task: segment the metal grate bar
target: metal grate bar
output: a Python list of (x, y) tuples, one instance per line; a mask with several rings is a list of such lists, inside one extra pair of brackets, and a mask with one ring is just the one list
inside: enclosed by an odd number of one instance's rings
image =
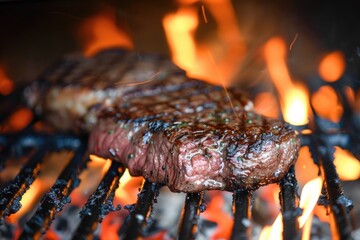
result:
[(320, 169), (324, 177), (325, 181), (324, 183), (327, 195), (330, 205), (328, 206), (330, 210), (331, 215), (330, 216), (332, 226), (336, 228), (332, 228), (333, 234), (340, 239), (351, 239), (351, 234), (352, 230), (350, 222), (348, 213), (353, 207), (352, 201), (345, 197), (340, 182), (335, 166), (333, 162), (334, 158), (334, 147), (328, 147), (326, 151), (319, 151), (320, 154), (319, 159)]
[(9, 185), (0, 191), (0, 197), (1, 195), (0, 204), (0, 222), (4, 221), (4, 218), (12, 214), (17, 212), (21, 207), (20, 201), (23, 195), (27, 190), (34, 180), (38, 174), (40, 169), (42, 160), (46, 152), (42, 149), (38, 149), (21, 170), (14, 180), (9, 183)]
[(129, 222), (126, 224), (124, 233), (121, 239), (127, 240), (132, 239), (136, 239), (142, 235), (142, 229), (145, 225), (148, 217), (151, 211), (153, 203), (155, 199), (159, 193), (159, 185), (152, 183), (146, 180), (141, 191), (138, 195), (138, 199), (134, 210), (130, 213), (129, 218)]
[(178, 239), (181, 240), (194, 239), (197, 231), (197, 222), (200, 212), (200, 207), (204, 193), (205, 192), (201, 192), (199, 193), (188, 193), (185, 200), (184, 212), (182, 217), (181, 224), (179, 230), (179, 235)]
[(113, 200), (115, 191), (118, 187), (120, 179), (124, 171), (122, 166), (117, 161), (113, 161), (108, 171), (102, 180), (96, 191), (92, 194), (83, 208), (80, 213), (82, 219), (76, 230), (74, 235), (72, 239), (87, 239), (91, 237), (98, 224), (103, 218), (105, 215), (111, 211), (119, 210), (121, 206), (113, 207)]
[(74, 157), (70, 161), (62, 172), (50, 191), (44, 196), (41, 202), (41, 206), (37, 210), (30, 220), (27, 222), (21, 235), (19, 239), (39, 239), (43, 233), (47, 230), (56, 214), (61, 211), (66, 204), (70, 202), (70, 198), (69, 196), (73, 189), (78, 186), (79, 180), (77, 177), (79, 170), (79, 166), (87, 160), (87, 156), (85, 159), (85, 148), (83, 147), (76, 151)]
[(251, 227), (250, 229), (251, 224), (250, 223), (251, 213), (250, 209), (251, 205), (251, 196), (252, 196), (251, 192), (250, 192), (246, 190), (236, 190), (233, 195), (233, 208), (235, 209), (234, 216), (234, 224), (231, 237), (232, 240), (241, 239), (239, 240), (245, 239), (243, 240), (250, 239), (251, 237)]
[(281, 190), (279, 194), (280, 201), (282, 213), (283, 227), (283, 239), (286, 240), (300, 239), (301, 235), (300, 230), (299, 232), (298, 217), (302, 214), (302, 210), (299, 207), (298, 185), (295, 176), (294, 166), (293, 165), (285, 176), (280, 182), (280, 186)]

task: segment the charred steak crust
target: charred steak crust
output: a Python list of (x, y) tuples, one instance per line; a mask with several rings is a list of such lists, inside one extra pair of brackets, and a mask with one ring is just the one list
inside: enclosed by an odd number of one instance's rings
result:
[(140, 54), (117, 49), (102, 52), (91, 58), (84, 58), (78, 55), (69, 57), (47, 72), (42, 77), (42, 84), (33, 84), (26, 92), (30, 105), (46, 116), (47, 120), (59, 130), (85, 132), (89, 133), (89, 149), (90, 153), (118, 161), (128, 168), (132, 175), (141, 175), (150, 181), (166, 184), (172, 191), (197, 192), (204, 190), (215, 189), (232, 191), (236, 189), (255, 189), (263, 185), (279, 181), (296, 160), (300, 144), (296, 132), (285, 123), (281, 121), (264, 117), (253, 112), (252, 103), (236, 88), (228, 90), (229, 95), (220, 87), (186, 77), (185, 73), (168, 59), (158, 55), (148, 54)]

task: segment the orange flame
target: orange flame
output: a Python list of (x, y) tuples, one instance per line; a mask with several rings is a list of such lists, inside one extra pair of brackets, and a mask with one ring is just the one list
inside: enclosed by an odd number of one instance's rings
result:
[(301, 147), (299, 152), (299, 156), (297, 160), (295, 165), (295, 169), (296, 175), (298, 182), (301, 186), (304, 185), (311, 180), (317, 178), (319, 174), (319, 169), (318, 165), (316, 165), (311, 157), (311, 154), (308, 147), (306, 145), (305, 147)]
[(269, 92), (263, 92), (265, 93), (261, 93), (257, 94), (254, 100), (254, 105), (256, 112), (265, 116), (275, 118), (279, 116), (279, 110), (277, 105), (276, 96), (273, 94)]
[(72, 203), (78, 206), (80, 206), (84, 204), (91, 193), (94, 192), (101, 180), (105, 173), (107, 172), (111, 165), (111, 160), (106, 159), (99, 157), (95, 155), (91, 155), (88, 157), (92, 160), (87, 163), (87, 167), (81, 172), (79, 176), (80, 182), (79, 186), (76, 188), (74, 190), (71, 194)]
[[(234, 10), (230, 0), (222, 1), (202, 1), (206, 6), (216, 21), (218, 28), (219, 42), (216, 43), (217, 49), (207, 42), (200, 44), (195, 41), (195, 33), (198, 28), (199, 23), (198, 10), (193, 3), (199, 1), (179, 1), (181, 5), (178, 10), (174, 13), (166, 15), (163, 20), (163, 25), (168, 43), (172, 54), (172, 60), (178, 65), (185, 70), (190, 77), (199, 78), (216, 84), (220, 84), (219, 78), (223, 79), (225, 85), (229, 85), (237, 70), (241, 62), (245, 50), (237, 24)], [(206, 22), (205, 8), (202, 4), (202, 11)], [(215, 50), (218, 50), (219, 46), (224, 46), (215, 54), (213, 54)]]
[(338, 147), (335, 147), (335, 155), (334, 153), (335, 158), (334, 163), (336, 167), (339, 178), (344, 181), (356, 180), (360, 178), (360, 162), (350, 153), (349, 152)]
[(14, 88), (14, 84), (6, 74), (3, 68), (1, 66), (0, 68), (0, 94), (3, 95), (8, 95), (12, 92)]
[(119, 201), (123, 204), (131, 204), (135, 202), (137, 197), (138, 190), (141, 185), (143, 181), (143, 177), (133, 177), (129, 174), (128, 169), (126, 169), (122, 177), (121, 177), (119, 186), (115, 193), (115, 195)]
[(329, 82), (333, 82), (336, 81), (341, 78), (345, 70), (346, 65), (345, 60), (345, 58), (342, 52), (338, 51), (334, 51), (324, 56), (319, 65), (318, 71), (320, 76), (324, 80)]
[[(302, 228), (306, 224), (311, 225), (312, 217), (312, 212), (315, 206), (320, 195), (323, 181), (321, 177), (317, 177), (306, 184), (303, 188), (300, 199), (300, 206), (303, 210), (303, 214), (298, 219), (299, 223), (299, 227)], [(282, 233), (283, 229), (282, 217), (281, 212), (276, 219), (271, 227), (265, 227), (260, 235), (260, 240), (282, 239)], [(303, 240), (309, 239), (309, 232), (305, 233), (303, 228)], [(308, 226), (305, 231), (309, 231)]]
[(299, 84), (295, 84), (293, 83), (288, 70), (286, 62), (286, 56), (287, 52), (286, 45), (283, 39), (279, 37), (273, 37), (265, 44), (264, 49), (264, 55), (267, 66), (270, 76), (273, 81), (275, 86), (279, 93), (281, 101), (282, 111), (284, 115), (284, 119), (290, 123), (294, 125), (302, 125), (308, 123), (308, 111), (309, 107), (308, 97), (308, 93), (305, 87)]
[(43, 183), (40, 181), (35, 180), (30, 186), (30, 187), (24, 194), (20, 202), (21, 206), (22, 206), (19, 211), (14, 214), (9, 216), (9, 220), (14, 223), (18, 222), (19, 219), (26, 213), (34, 207), (38, 200), (39, 196), (44, 188)]
[(127, 34), (121, 29), (117, 26), (116, 21), (116, 16), (114, 12), (108, 11), (102, 11), (97, 15), (85, 20), (80, 27), (80, 35), (83, 39), (84, 53), (85, 56), (90, 57), (98, 52), (103, 49), (114, 47), (121, 47), (129, 49), (133, 48), (132, 42)]
[(326, 118), (334, 122), (338, 122), (339, 121), (341, 117), (343, 112), (343, 108), (334, 89), (329, 86), (322, 86), (319, 90), (312, 95), (311, 100), (313, 106), (315, 110), (318, 115), (324, 118)]

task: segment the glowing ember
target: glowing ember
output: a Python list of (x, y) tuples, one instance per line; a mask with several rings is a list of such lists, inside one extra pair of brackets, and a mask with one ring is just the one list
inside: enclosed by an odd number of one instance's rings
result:
[(217, 229), (213, 236), (212, 235), (212, 239), (230, 239), (231, 232), (233, 224), (233, 218), (221, 208), (224, 206), (224, 199), (221, 193), (220, 193), (213, 196), (210, 202), (206, 207), (206, 211), (202, 213), (201, 217), (209, 221), (216, 222), (217, 224)]
[(14, 88), (14, 84), (9, 78), (6, 74), (4, 70), (0, 67), (0, 94), (3, 95), (8, 95), (12, 92)]
[(336, 167), (339, 178), (344, 181), (356, 180), (360, 178), (360, 162), (350, 153), (349, 152), (338, 147), (336, 147), (336, 150), (334, 155), (335, 157), (334, 163)]
[(287, 68), (286, 59), (286, 45), (283, 39), (278, 37), (273, 37), (265, 44), (264, 49), (264, 55), (269, 72), (269, 73), (280, 96), (283, 114), (285, 120), (294, 125), (302, 125), (308, 123), (308, 94), (306, 88), (298, 84), (294, 84), (290, 76), (290, 74)]
[(343, 108), (336, 93), (334, 89), (329, 86), (322, 86), (319, 90), (312, 95), (311, 100), (313, 106), (317, 114), (322, 117), (330, 120), (334, 122), (338, 122), (339, 121), (341, 117), (343, 112)]
[[(300, 199), (300, 206), (303, 210), (303, 214), (298, 219), (299, 223), (299, 227), (302, 228), (307, 222), (311, 220), (312, 213), (320, 195), (322, 186), (322, 181), (321, 177), (317, 177), (306, 184), (303, 188)], [(283, 228), (282, 217), (281, 213), (280, 213), (271, 227), (265, 227), (262, 232), (260, 236), (260, 240), (282, 239), (282, 234)], [(309, 236), (303, 236), (303, 240), (304, 239)], [(303, 235), (305, 235), (304, 233), (303, 231)], [(310, 224), (312, 223), (307, 223)]]
[(128, 35), (121, 29), (117, 26), (116, 21), (116, 14), (112, 11), (104, 11), (97, 15), (85, 20), (82, 24), (80, 28), (80, 35), (83, 41), (84, 49), (84, 55), (89, 57), (104, 49), (114, 47), (120, 47), (129, 49), (133, 49), (133, 45)]
[(333, 82), (339, 80), (343, 74), (346, 66), (345, 59), (345, 58), (342, 52), (338, 51), (334, 51), (326, 55), (321, 61), (319, 65), (319, 74), (323, 80), (330, 82)]
[(10, 117), (8, 123), (9, 126), (11, 130), (15, 131), (19, 131), (26, 127), (30, 123), (33, 118), (33, 114), (31, 110), (26, 108), (21, 108), (13, 113)]

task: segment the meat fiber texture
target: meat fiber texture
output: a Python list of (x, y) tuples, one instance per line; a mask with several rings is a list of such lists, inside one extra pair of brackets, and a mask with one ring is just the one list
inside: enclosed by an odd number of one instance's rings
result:
[[(296, 132), (290, 128), (288, 124), (279, 120), (264, 117), (254, 112), (251, 102), (237, 89), (230, 89), (226, 92), (223, 88), (193, 79), (187, 78), (184, 72), (165, 58), (150, 54), (144, 55), (116, 50), (109, 50), (89, 59), (77, 57), (71, 58), (73, 64), (60, 63), (60, 70), (48, 72), (41, 81), (51, 83), (44, 89), (41, 84), (32, 86), (28, 91), (30, 99), (35, 99), (30, 103), (46, 116), (48, 121), (60, 130), (89, 132), (89, 153), (121, 162), (133, 176), (142, 176), (149, 181), (167, 185), (173, 192), (197, 192), (214, 189), (232, 191), (239, 189), (254, 189), (267, 184), (277, 182), (285, 175), (292, 164), (296, 161), (300, 144)], [(39, 100), (40, 95), (46, 96), (43, 101)]]

